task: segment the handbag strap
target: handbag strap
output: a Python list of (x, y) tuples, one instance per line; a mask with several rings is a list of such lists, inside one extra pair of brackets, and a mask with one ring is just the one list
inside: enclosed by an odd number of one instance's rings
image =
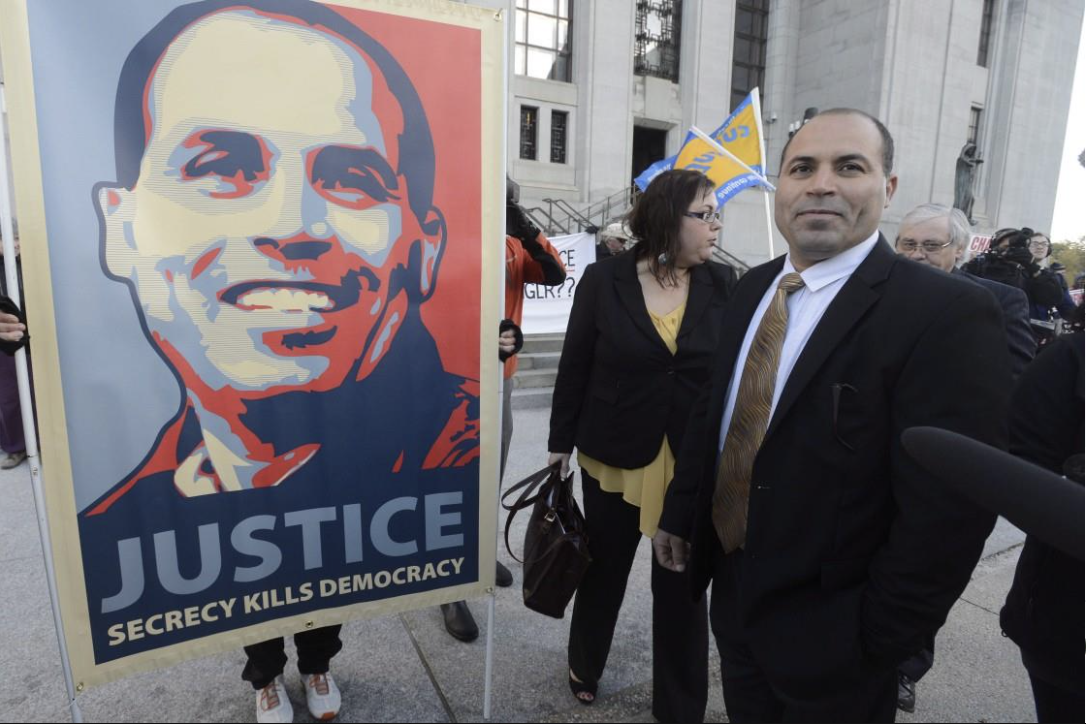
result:
[[(507, 550), (514, 559), (520, 563), (525, 562), (513, 553), (509, 539), (512, 522), (517, 512), (534, 505), (549, 488), (547, 484), (553, 475), (557, 474), (560, 470), (559, 463), (555, 463), (538, 471), (506, 491), (501, 498), (501, 506), (509, 512), (505, 527), (505, 541)], [(522, 491), (517, 500), (509, 505), (504, 501), (518, 491)]]
[[(533, 505), (544, 491), (542, 487), (537, 495), (530, 497), (537, 487), (548, 480), (554, 472), (559, 471), (559, 462), (538, 471), (505, 491), (501, 497), (501, 504), (504, 509), (513, 513), (517, 511)], [(517, 500), (511, 504), (506, 504), (505, 500), (518, 491), (523, 491)]]

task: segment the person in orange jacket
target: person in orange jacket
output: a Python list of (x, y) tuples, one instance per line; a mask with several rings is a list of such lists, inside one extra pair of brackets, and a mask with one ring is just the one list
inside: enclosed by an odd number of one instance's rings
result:
[[(505, 256), (506, 265), (505, 318), (501, 323), (500, 356), (504, 364), (501, 458), (501, 473), (503, 477), (513, 431), (511, 397), (514, 386), (513, 380), (517, 367), (517, 355), (523, 343), (520, 327), (523, 314), (524, 284), (533, 283), (554, 286), (562, 284), (566, 278), (566, 271), (558, 252), (539, 228), (534, 225), (519, 204), (519, 186), (507, 177)], [(459, 601), (441, 605), (446, 630), (454, 637), (467, 643), (478, 638), (478, 627), (465, 601)], [(513, 581), (511, 572), (501, 563), (497, 561), (496, 584), (502, 587), (510, 586)]]

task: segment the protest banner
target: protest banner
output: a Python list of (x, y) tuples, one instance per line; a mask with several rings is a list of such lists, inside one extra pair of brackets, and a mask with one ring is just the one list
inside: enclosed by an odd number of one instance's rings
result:
[(128, 674), (314, 627), (482, 595), (493, 585), (500, 373), (495, 349), (501, 304), (501, 256), (481, 241), (499, 233), (504, 172), (496, 142), (503, 134), (503, 22), (495, 11), (435, 0), (340, 0), (335, 4), (298, 0), (103, 0), (92, 3), (35, 3), (13, 0), (0, 6), (0, 24), (41, 438), (45, 498), (67, 651), (78, 690)]
[(552, 287), (539, 284), (525, 284), (522, 330), (525, 334), (565, 334), (576, 288), (586, 267), (596, 261), (595, 235), (587, 232), (550, 238), (551, 244), (558, 250), (566, 270), (566, 280), (560, 285)]

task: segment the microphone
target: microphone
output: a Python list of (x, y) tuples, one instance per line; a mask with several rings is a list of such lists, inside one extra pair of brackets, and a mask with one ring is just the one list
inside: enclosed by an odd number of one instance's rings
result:
[(987, 510), (1002, 516), (1030, 535), (1080, 560), (1084, 560), (1084, 543), (1086, 539), (1083, 510), (1085, 497), (1083, 486), (1010, 454), (953, 432), (931, 427), (912, 427), (903, 432), (902, 442), (907, 452), (924, 468), (952, 488)]

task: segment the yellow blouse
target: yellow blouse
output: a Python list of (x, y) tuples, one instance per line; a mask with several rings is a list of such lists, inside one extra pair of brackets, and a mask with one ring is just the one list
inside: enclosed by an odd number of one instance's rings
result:
[[(640, 508), (640, 532), (651, 538), (656, 533), (667, 487), (674, 474), (675, 458), (665, 435), (659, 454), (651, 463), (641, 469), (624, 469), (606, 465), (578, 451), (578, 464), (599, 482), (603, 491), (622, 494), (625, 501)], [(685, 302), (667, 315), (658, 316), (649, 311), (650, 317), (658, 333), (673, 355), (677, 352), (677, 339), (686, 306)]]

